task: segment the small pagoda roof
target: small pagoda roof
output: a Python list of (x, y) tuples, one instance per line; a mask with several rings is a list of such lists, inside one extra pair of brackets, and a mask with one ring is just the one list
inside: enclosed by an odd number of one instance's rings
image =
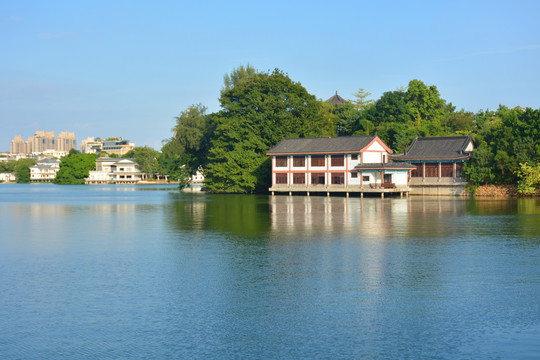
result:
[(341, 105), (346, 103), (348, 101), (338, 95), (337, 91), (336, 90), (336, 94), (327, 100), (326, 99), (326, 103), (333, 105)]

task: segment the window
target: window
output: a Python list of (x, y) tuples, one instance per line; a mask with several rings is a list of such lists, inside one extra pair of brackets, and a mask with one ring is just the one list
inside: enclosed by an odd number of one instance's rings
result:
[(438, 177), (438, 164), (425, 164), (425, 176), (428, 177)]
[(452, 177), (453, 175), (453, 164), (451, 163), (443, 163), (445, 164), (441, 164), (441, 177)]
[(344, 166), (344, 156), (342, 155), (332, 155), (331, 158), (331, 166)]
[(356, 154), (352, 154), (351, 156), (351, 160), (358, 160), (358, 155)]
[(333, 173), (331, 176), (331, 180), (332, 184), (336, 185), (340, 185), (345, 183), (344, 178), (344, 173)]
[(325, 156), (323, 155), (315, 155), (311, 156), (311, 166), (313, 167), (320, 166), (318, 167), (325, 166)]
[(325, 174), (323, 173), (312, 173), (311, 176), (311, 184), (314, 185), (324, 185), (325, 183)]
[(362, 180), (368, 182), (370, 181), (370, 176), (368, 175), (366, 175), (362, 177)]
[(422, 171), (422, 164), (412, 164), (417, 167), (415, 168), (417, 169), (412, 170), (411, 175), (411, 177), (421, 177), (423, 176)]
[(296, 173), (294, 174), (293, 175), (293, 184), (305, 184), (305, 173)]
[(384, 177), (384, 182), (387, 183), (392, 183), (392, 174), (385, 174)]
[(351, 178), (357, 178), (358, 177), (358, 173), (356, 172), (352, 172), (351, 174)]
[(294, 156), (293, 159), (293, 167), (304, 167), (305, 165), (305, 157), (303, 156)]
[(287, 167), (287, 157), (285, 156), (276, 156), (276, 160), (275, 165), (277, 167)]
[(276, 178), (276, 184), (286, 184), (288, 183), (287, 178), (288, 173), (277, 173), (275, 174)]

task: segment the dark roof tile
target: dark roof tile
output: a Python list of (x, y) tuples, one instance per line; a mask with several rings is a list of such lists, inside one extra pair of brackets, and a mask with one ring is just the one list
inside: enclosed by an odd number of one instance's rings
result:
[(285, 154), (306, 154), (321, 153), (358, 152), (371, 143), (377, 136), (343, 136), (341, 137), (330, 137), (308, 138), (294, 138), (284, 139), (268, 151), (266, 155)]
[(471, 136), (452, 136), (450, 137), (431, 137), (417, 138), (413, 141), (408, 149), (403, 154), (399, 154), (392, 156), (392, 160), (402, 161), (411, 160), (450, 159), (465, 158), (469, 156), (469, 153), (464, 151), (472, 140)]

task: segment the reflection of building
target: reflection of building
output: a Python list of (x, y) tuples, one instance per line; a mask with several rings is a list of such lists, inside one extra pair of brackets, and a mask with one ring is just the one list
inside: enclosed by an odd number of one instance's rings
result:
[(137, 184), (142, 178), (142, 174), (137, 163), (129, 159), (100, 158), (96, 160), (96, 170), (89, 172), (89, 177), (85, 179), (85, 184)]
[(424, 194), (460, 194), (465, 193), (465, 181), (461, 176), (463, 164), (469, 160), (474, 149), (474, 144), (470, 135), (468, 136), (434, 137), (416, 138), (404, 153), (391, 156), (391, 159), (395, 162), (405, 162), (412, 163), (415, 168), (411, 174), (410, 185), (413, 193)]
[(393, 151), (377, 136), (342, 136), (344, 137), (306, 138), (284, 139), (266, 153), (272, 157), (272, 186), (269, 191), (276, 192), (325, 192), (329, 193), (334, 192), (358, 192), (362, 194), (366, 192), (374, 192), (383, 194), (388, 192), (407, 193), (408, 174), (413, 168), (411, 164), (403, 163), (395, 164), (389, 162), (389, 156)]
[(61, 161), (57, 159), (46, 159), (38, 161), (36, 165), (30, 167), (30, 180), (37, 182), (50, 182), (55, 179), (56, 175), (59, 170)]
[(25, 142), (20, 135), (15, 136), (10, 145), (10, 154), (31, 153), (36, 153), (38, 154), (48, 150), (67, 152), (72, 149), (76, 149), (76, 140), (74, 132), (61, 132), (57, 139), (53, 131), (36, 131), (34, 135), (28, 138), (26, 142)]
[(121, 138), (111, 138), (105, 139), (89, 137), (86, 139), (81, 141), (81, 153), (98, 153), (105, 152), (108, 154), (115, 154), (119, 156), (122, 156), (134, 149), (135, 145), (128, 140), (124, 140)]

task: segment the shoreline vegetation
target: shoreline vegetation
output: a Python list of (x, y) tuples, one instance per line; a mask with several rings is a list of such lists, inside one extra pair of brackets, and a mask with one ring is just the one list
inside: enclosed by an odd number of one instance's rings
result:
[[(237, 68), (224, 76), (224, 85), (219, 94), (220, 111), (208, 114), (203, 104), (193, 104), (178, 115), (170, 138), (164, 139), (161, 151), (145, 147), (137, 147), (129, 154), (141, 167), (142, 172), (163, 174), (185, 186), (198, 169), (203, 169), (206, 189), (211, 193), (234, 193), (243, 194), (266, 193), (271, 184), (271, 162), (266, 152), (284, 138), (377, 135), (396, 153), (403, 153), (416, 137), (434, 137), (471, 135), (476, 148), (470, 160), (463, 168), (463, 177), (468, 183), (467, 190), (477, 196), (537, 196), (540, 185), (540, 109), (501, 106), (496, 110), (481, 110), (475, 113), (458, 109), (440, 96), (436, 86), (428, 85), (417, 79), (411, 80), (408, 86), (385, 92), (378, 100), (369, 99), (371, 94), (360, 88), (350, 101), (334, 95), (341, 100), (335, 103), (318, 99), (280, 69), (264, 72), (258, 71), (248, 64)], [(71, 156), (80, 156), (81, 161), (75, 172), (69, 172), (64, 178), (67, 183), (75, 179), (80, 182), (88, 167), (82, 164), (82, 156), (69, 152)], [(3, 167), (17, 170), (23, 180), (29, 181), (29, 161), (23, 165), (9, 164)]]

